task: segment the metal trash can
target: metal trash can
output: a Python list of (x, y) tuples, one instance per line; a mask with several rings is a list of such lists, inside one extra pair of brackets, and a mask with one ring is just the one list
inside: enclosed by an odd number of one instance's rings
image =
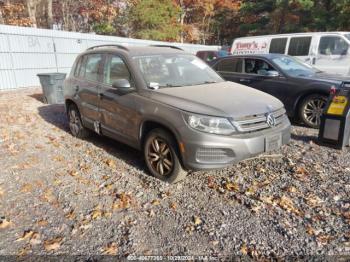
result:
[(64, 102), (63, 85), (66, 75), (65, 73), (44, 73), (42, 74), (38, 74), (37, 76), (39, 77), (42, 88), (44, 100), (45, 103), (50, 104), (63, 104)]

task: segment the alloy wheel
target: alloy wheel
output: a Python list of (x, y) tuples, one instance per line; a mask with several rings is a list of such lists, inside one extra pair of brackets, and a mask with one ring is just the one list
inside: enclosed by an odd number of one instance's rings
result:
[(156, 137), (155, 137), (149, 145), (147, 153), (147, 160), (149, 161), (150, 165), (155, 172), (162, 176), (167, 176), (172, 173), (174, 165), (174, 161), (173, 158), (172, 153), (169, 146), (163, 139)]
[(326, 105), (326, 100), (320, 97), (321, 98), (315, 98), (311, 99), (305, 104), (303, 112), (304, 119), (307, 121), (310, 126), (319, 126), (321, 122), (321, 116)]
[(80, 120), (77, 112), (73, 109), (71, 109), (69, 113), (69, 126), (71, 131), (74, 136), (77, 136), (80, 130), (81, 124), (80, 125)]

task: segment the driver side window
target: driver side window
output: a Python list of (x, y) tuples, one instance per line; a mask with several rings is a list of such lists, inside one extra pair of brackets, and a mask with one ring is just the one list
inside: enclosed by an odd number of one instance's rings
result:
[(126, 65), (122, 59), (120, 57), (116, 56), (109, 56), (104, 66), (104, 83), (108, 85), (112, 85), (116, 80), (125, 79), (129, 81), (131, 85), (132, 86), (133, 86), (133, 82), (131, 76), (131, 75)]
[(276, 71), (272, 66), (263, 60), (259, 59), (252, 59), (248, 58), (250, 59), (245, 59), (245, 64), (244, 69), (245, 67), (245, 73), (249, 74), (253, 74), (266, 75), (270, 71)]

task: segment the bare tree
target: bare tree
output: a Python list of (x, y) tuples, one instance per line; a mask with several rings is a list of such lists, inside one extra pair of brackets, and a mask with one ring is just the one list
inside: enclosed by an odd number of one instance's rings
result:
[(33, 27), (37, 27), (36, 13), (37, 11), (37, 0), (26, 0), (28, 14), (31, 21)]

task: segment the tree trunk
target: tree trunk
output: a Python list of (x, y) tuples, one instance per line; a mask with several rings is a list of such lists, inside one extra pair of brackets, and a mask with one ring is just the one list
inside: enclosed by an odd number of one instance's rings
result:
[(34, 0), (26, 0), (27, 5), (27, 9), (29, 17), (32, 23), (32, 26), (36, 28), (37, 27), (36, 14), (36, 1)]
[(53, 4), (53, 0), (47, 0), (47, 9), (46, 7), (47, 13), (47, 20), (48, 28), (51, 29), (53, 28), (53, 10), (52, 6)]
[(0, 24), (4, 24), (5, 22), (3, 16), (1, 8), (0, 10)]
[(282, 33), (284, 32), (284, 28), (286, 23), (286, 17), (289, 4), (288, 0), (284, 0), (282, 3), (280, 16), (280, 20), (278, 24), (277, 31), (276, 33)]

